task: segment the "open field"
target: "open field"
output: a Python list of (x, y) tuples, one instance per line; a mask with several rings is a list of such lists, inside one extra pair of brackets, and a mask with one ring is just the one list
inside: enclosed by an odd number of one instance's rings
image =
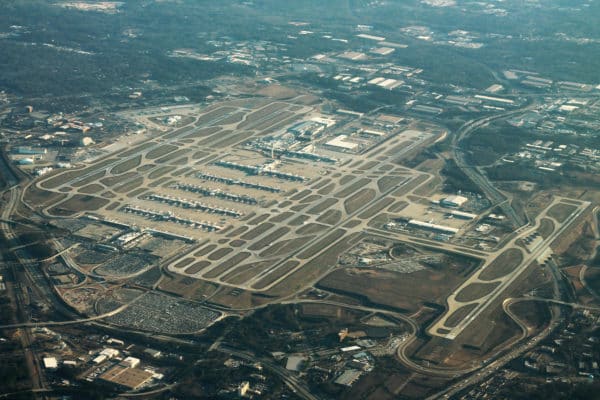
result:
[(551, 207), (547, 215), (555, 219), (560, 223), (564, 222), (577, 208), (576, 206), (568, 204), (563, 203), (559, 203)]

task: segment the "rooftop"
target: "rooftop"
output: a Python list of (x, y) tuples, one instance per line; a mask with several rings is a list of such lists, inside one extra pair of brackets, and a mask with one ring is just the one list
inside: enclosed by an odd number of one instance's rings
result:
[(110, 369), (100, 376), (101, 379), (134, 390), (139, 388), (151, 380), (153, 376), (152, 373), (139, 369), (127, 367), (119, 364)]

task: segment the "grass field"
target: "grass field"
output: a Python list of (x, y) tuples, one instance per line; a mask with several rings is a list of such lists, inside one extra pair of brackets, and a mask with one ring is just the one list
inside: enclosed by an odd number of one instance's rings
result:
[(190, 266), (190, 267), (186, 268), (185, 273), (191, 275), (196, 274), (210, 266), (212, 264), (208, 261), (199, 261)]
[(272, 245), (277, 239), (284, 236), (292, 230), (287, 227), (280, 227), (271, 233), (265, 236), (258, 241), (254, 242), (248, 249), (254, 251), (258, 251), (263, 249), (268, 246)]
[(513, 248), (507, 250), (502, 253), (491, 263), (483, 270), (479, 277), (481, 280), (490, 281), (503, 277), (513, 271), (523, 260), (523, 254), (521, 250)]
[(109, 200), (89, 195), (75, 195), (68, 199), (58, 204), (49, 210), (49, 213), (59, 216), (66, 216), (73, 215), (80, 212), (91, 211), (96, 211), (109, 203)]
[(459, 308), (450, 315), (446, 320), (445, 325), (449, 327), (454, 327), (458, 325), (471, 311), (477, 307), (477, 303), (473, 303)]
[(390, 197), (385, 197), (377, 202), (366, 210), (359, 214), (357, 218), (363, 219), (367, 219), (373, 217), (393, 203), (395, 200)]
[(175, 170), (176, 168), (177, 167), (169, 166), (161, 166), (150, 173), (148, 176), (149, 179), (155, 179), (160, 177)]
[(326, 210), (327, 210), (338, 202), (340, 200), (333, 198), (327, 198), (320, 203), (311, 208), (307, 211), (310, 214), (317, 215), (321, 214)]
[(476, 300), (491, 293), (500, 283), (499, 282), (489, 283), (484, 283), (476, 282), (470, 284), (462, 289), (455, 297), (456, 301), (462, 302), (466, 302)]
[(375, 198), (376, 194), (375, 189), (362, 189), (353, 195), (344, 202), (344, 206), (347, 214), (351, 214), (355, 212), (370, 202)]
[(278, 214), (275, 215), (268, 221), (276, 223), (281, 223), (283, 222), (294, 215), (295, 215), (295, 213), (288, 211), (289, 212), (285, 212)]
[(236, 254), (232, 257), (227, 260), (205, 274), (204, 275), (206, 278), (213, 279), (219, 276), (229, 270), (235, 267), (246, 259), (252, 255), (248, 252), (241, 252)]
[(553, 206), (548, 210), (547, 215), (555, 219), (561, 223), (565, 221), (578, 207), (568, 204), (560, 203)]
[(239, 266), (235, 268), (230, 272), (225, 275), (222, 279), (224, 282), (235, 285), (243, 284), (261, 272), (273, 266), (278, 260), (267, 260), (259, 262), (246, 264)]
[(317, 221), (326, 224), (332, 225), (336, 224), (340, 222), (342, 217), (342, 212), (338, 210), (329, 210), (322, 214), (319, 218), (318, 216)]
[(363, 187), (371, 182), (371, 180), (367, 178), (362, 178), (360, 179), (334, 194), (335, 198), (345, 198), (353, 194), (359, 190)]
[[(171, 152), (163, 157), (156, 160), (155, 162), (159, 164), (171, 163), (175, 163), (173, 161), (186, 154), (190, 152), (192, 150), (188, 149), (184, 149), (186, 148)], [(177, 165), (181, 165), (179, 162)]]
[(113, 167), (110, 171), (111, 174), (118, 175), (140, 166), (142, 158), (142, 157), (143, 156), (139, 155), (136, 157), (134, 157), (127, 160)]
[(307, 259), (317, 254), (341, 238), (347, 231), (343, 229), (336, 229), (328, 235), (324, 237), (316, 243), (304, 250), (298, 254), (298, 258), (303, 259)]
[(208, 256), (208, 259), (213, 261), (217, 261), (234, 251), (234, 249), (226, 247), (222, 247), (212, 253)]
[(79, 189), (78, 192), (84, 194), (95, 194), (103, 190), (104, 190), (104, 186), (103, 186), (99, 184), (91, 184), (86, 186)]
[(259, 225), (253, 229), (241, 236), (241, 239), (246, 240), (253, 240), (257, 238), (259, 236), (263, 234), (274, 227), (275, 225), (271, 223), (267, 222), (266, 222)]
[(381, 192), (385, 192), (389, 190), (407, 178), (403, 176), (389, 176), (389, 175), (379, 179), (377, 182), (378, 187)]
[(203, 247), (197, 251), (193, 254), (196, 257), (201, 257), (208, 254), (216, 248), (217, 248), (217, 245), (213, 244), (210, 244)]
[(310, 223), (305, 225), (304, 225), (296, 230), (296, 234), (301, 235), (314, 234), (322, 231), (328, 227), (327, 225), (324, 225), (316, 223)]
[(268, 286), (291, 271), (299, 265), (299, 262), (294, 260), (287, 260), (284, 264), (280, 266), (274, 271), (262, 278), (256, 283), (251, 287), (255, 289), (261, 290)]
[(312, 240), (316, 236), (304, 236), (298, 238), (282, 240), (274, 243), (265, 250), (258, 255), (261, 257), (266, 257), (279, 256), (283, 255), (288, 254), (302, 247)]
[(146, 158), (152, 160), (165, 156), (167, 154), (177, 150), (178, 148), (177, 146), (168, 144), (164, 144), (150, 151), (146, 154)]

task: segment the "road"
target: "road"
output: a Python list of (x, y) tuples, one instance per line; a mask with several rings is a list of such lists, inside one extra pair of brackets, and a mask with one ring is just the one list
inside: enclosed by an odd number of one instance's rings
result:
[[(44, 389), (45, 386), (38, 357), (33, 348), (34, 339), (30, 329), (26, 328), (21, 330), (20, 339), (33, 390)], [(15, 303), (18, 318), (22, 321), (29, 321), (29, 312), (26, 308), (29, 303), (29, 298), (27, 291), (26, 272), (22, 269), (16, 266), (21, 263), (17, 252), (12, 252), (17, 259), (18, 263), (11, 263), (14, 279), (20, 283), (14, 285), (14, 293)], [(2, 220), (9, 220), (16, 206), (19, 196), (19, 190), (18, 186), (12, 186), (7, 192), (10, 197), (4, 206), (1, 214)], [(5, 222), (0, 222), (0, 230), (6, 241), (10, 243), (14, 241), (15, 237), (9, 224)]]
[[(476, 320), (493, 304), (503, 295), (506, 291), (528, 268), (533, 262), (538, 262), (547, 255), (551, 253), (551, 244), (565, 233), (577, 219), (591, 204), (587, 202), (581, 202), (577, 209), (561, 223), (555, 220), (547, 214), (549, 209), (553, 206), (560, 203), (563, 199), (557, 197), (548, 208), (537, 217), (535, 225), (529, 228), (520, 230), (516, 236), (502, 249), (497, 252), (509, 249), (519, 250), (523, 254), (523, 249), (518, 246), (518, 241), (531, 235), (536, 232), (542, 219), (545, 218), (553, 220), (557, 228), (545, 239), (541, 239), (535, 247), (527, 249), (520, 263), (512, 272), (493, 280), (481, 279), (481, 275), (492, 263), (495, 257), (491, 257), (481, 268), (454, 291), (447, 299), (448, 311), (428, 329), (428, 333), (433, 336), (438, 336), (453, 340), (457, 337)], [(466, 301), (458, 300), (463, 290), (472, 284), (489, 284), (493, 282), (498, 285), (488, 292), (482, 291), (482, 295), (478, 298)], [(446, 322), (458, 308), (472, 304), (476, 305), (461, 322), (450, 327)]]
[(218, 345), (214, 350), (232, 355), (241, 359), (252, 362), (258, 362), (273, 373), (281, 378), (286, 385), (299, 396), (306, 400), (319, 400), (320, 398), (311, 393), (309, 389), (298, 379), (292, 373), (281, 366), (272, 362), (271, 360), (257, 357), (253, 354), (229, 347), (222, 345)]
[(591, 262), (592, 262), (597, 258), (598, 254), (598, 250), (600, 246), (600, 233), (598, 229), (598, 207), (596, 207), (593, 212), (593, 221), (592, 228), (596, 241), (594, 245), (594, 252), (590, 255), (588, 263), (587, 263), (580, 269), (579, 278), (582, 285), (593, 296), (596, 301), (600, 301), (600, 296), (593, 288), (589, 286), (586, 280), (585, 276)]
[(506, 196), (497, 189), (495, 187), (478, 167), (474, 167), (470, 165), (465, 161), (464, 154), (460, 146), (460, 142), (478, 129), (494, 121), (504, 119), (508, 117), (522, 113), (535, 107), (535, 103), (520, 109), (469, 121), (462, 125), (451, 140), (453, 157), (457, 165), (466, 176), (477, 185), (492, 204), (499, 206), (507, 217), (513, 224), (517, 228), (527, 224), (526, 220), (514, 210)]

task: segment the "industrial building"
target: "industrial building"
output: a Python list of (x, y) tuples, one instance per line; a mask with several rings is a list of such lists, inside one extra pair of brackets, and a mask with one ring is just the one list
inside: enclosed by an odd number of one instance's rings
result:
[(452, 195), (454, 196), (449, 196), (445, 198), (440, 201), (440, 205), (447, 207), (461, 207), (469, 200), (466, 197), (458, 195)]
[(417, 228), (424, 229), (440, 233), (453, 235), (459, 232), (459, 229), (454, 228), (441, 225), (434, 224), (413, 219), (408, 221), (409, 226)]
[(338, 150), (354, 151), (358, 149), (359, 145), (355, 143), (347, 141), (348, 137), (347, 135), (340, 135), (325, 143), (326, 146), (332, 147)]
[(476, 214), (468, 213), (460, 211), (454, 210), (453, 210), (448, 213), (449, 216), (460, 219), (467, 220), (472, 220), (476, 218), (477, 216)]
[(304, 121), (294, 125), (288, 129), (288, 132), (294, 134), (295, 137), (300, 140), (311, 140), (317, 137), (322, 133), (326, 126), (326, 125), (320, 122), (314, 121)]
[(287, 360), (286, 365), (286, 369), (292, 371), (299, 371), (303, 368), (305, 361), (306, 363), (306, 358), (302, 356), (289, 356)]
[(44, 368), (47, 369), (57, 369), (58, 365), (57, 359), (54, 357), (44, 357), (43, 360)]
[(34, 148), (23, 146), (19, 146), (14, 149), (14, 153), (16, 154), (23, 155), (42, 155), (47, 154), (47, 149), (43, 148)]
[(346, 369), (335, 381), (335, 383), (344, 386), (351, 386), (359, 379), (363, 372), (355, 369)]

